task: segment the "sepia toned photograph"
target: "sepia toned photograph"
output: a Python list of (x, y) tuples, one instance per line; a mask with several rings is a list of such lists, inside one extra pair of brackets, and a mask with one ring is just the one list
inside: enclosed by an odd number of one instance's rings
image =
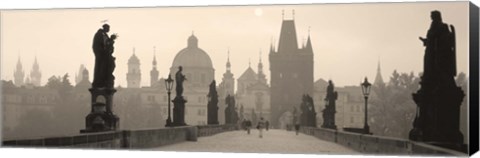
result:
[(472, 4), (467, 1), (454, 2), (427, 2), (265, 5), (181, 6), (41, 9), (22, 9), (0, 10), (1, 100), (2, 147), (24, 148), (102, 149), (152, 151), (291, 154), (340, 155), (404, 155), (469, 156), (469, 109), (470, 19)]

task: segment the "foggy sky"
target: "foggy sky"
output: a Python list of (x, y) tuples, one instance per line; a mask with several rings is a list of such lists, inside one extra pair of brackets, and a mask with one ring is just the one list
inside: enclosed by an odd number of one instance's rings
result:
[(378, 59), (381, 63), (383, 78), (386, 82), (394, 69), (400, 72), (422, 72), (424, 48), (417, 36), (425, 37), (430, 23), (430, 10), (441, 10), (444, 23), (455, 25), (457, 36), (457, 72), (468, 72), (468, 2), (443, 2), (429, 3), (393, 3), (347, 4), (291, 5), (280, 5), (205, 7), (112, 8), (108, 9), (64, 9), (42, 10), (17, 10), (1, 11), (1, 72), (3, 80), (13, 80), (13, 73), (19, 56), (23, 64), (24, 71), (29, 74), (36, 55), (42, 71), (42, 86), (53, 75), (70, 74), (72, 83), (81, 63), (85, 65), (90, 73), (90, 81), (93, 76), (94, 56), (91, 47), (94, 33), (102, 26), (101, 21), (107, 19), (111, 27), (110, 33), (118, 33), (119, 37), (115, 44), (116, 69), (114, 73), (116, 77), (115, 84), (126, 87), (127, 62), (131, 55), (134, 46), (141, 63), (142, 77), (142, 86), (150, 86), (150, 71), (152, 67), (153, 48), (155, 45), (160, 77), (167, 77), (174, 55), (187, 46), (187, 39), (193, 32), (199, 41), (199, 47), (207, 52), (211, 57), (215, 71), (215, 78), (219, 83), (225, 70), (227, 55), (229, 49), (233, 73), (236, 79), (248, 68), (249, 58), (256, 73), (260, 52), (268, 80), (270, 75), (268, 60), (268, 52), (273, 37), (277, 48), (282, 18), (282, 10), (285, 10), (285, 19), (293, 19), (292, 10), (295, 10), (295, 24), (300, 47), (310, 33), (314, 52), (314, 78), (332, 79), (337, 86), (356, 85), (366, 76), (373, 82), (376, 72)]

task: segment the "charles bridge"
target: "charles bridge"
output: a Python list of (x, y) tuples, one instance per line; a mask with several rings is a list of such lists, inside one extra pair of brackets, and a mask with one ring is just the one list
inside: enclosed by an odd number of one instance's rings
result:
[[(153, 129), (123, 130), (94, 133), (88, 133), (69, 136), (21, 140), (7, 140), (3, 141), (3, 146), (8, 147), (35, 147), (40, 148), (44, 147), (55, 148), (72, 148), (101, 149), (147, 149), (162, 150), (163, 147), (169, 148), (170, 145), (183, 145), (184, 142), (193, 142), (194, 147), (198, 143), (207, 138), (211, 141), (219, 142), (217, 146), (226, 147), (225, 140), (219, 135), (232, 133), (238, 139), (245, 139), (252, 136), (256, 138), (255, 140), (261, 142), (266, 140), (258, 139), (255, 134), (249, 135), (245, 132), (240, 130), (238, 126), (232, 125), (207, 125), (203, 126), (185, 126)], [(302, 136), (319, 143), (325, 143), (336, 144), (343, 147), (334, 151), (322, 152), (325, 153), (331, 152), (339, 154), (356, 154), (360, 153), (367, 154), (385, 154), (408, 155), (435, 155), (466, 156), (466, 154), (461, 152), (432, 145), (425, 143), (396, 138), (379, 136), (334, 130), (325, 128), (305, 127), (301, 127), (300, 131)], [(290, 136), (292, 138), (286, 138), (289, 142), (298, 138), (293, 132), (284, 130), (273, 129), (267, 132), (274, 132)], [(301, 141), (293, 141), (295, 143), (283, 144), (281, 146), (293, 147), (291, 151), (283, 151), (295, 153), (295, 146), (304, 145), (312, 145), (307, 142)], [(238, 141), (236, 142), (229, 142), (231, 152), (235, 152), (237, 146), (241, 152), (249, 152), (250, 149), (242, 150), (240, 145), (245, 142)], [(262, 143), (250, 143), (251, 149), (260, 148), (265, 145)], [(310, 146), (316, 150), (328, 149), (330, 145), (324, 146)], [(200, 145), (198, 145), (209, 152), (209, 147)], [(172, 149), (176, 149), (179, 147), (175, 146)], [(274, 139), (282, 139), (280, 138), (271, 138)], [(234, 134), (239, 132), (242, 134)], [(269, 133), (265, 135), (268, 137)]]
[[(115, 67), (113, 54), (113, 44), (116, 36), (104, 37), (109, 28), (108, 24), (98, 31), (96, 37), (102, 46), (97, 51), (94, 44), (94, 51), (97, 56), (108, 55), (100, 58), (108, 61), (96, 60), (94, 81), (90, 90), (92, 97), (92, 109), (86, 118), (86, 128), (76, 135), (34, 139), (16, 140), (4, 140), (2, 145), (9, 147), (36, 147), (81, 148), (124, 149), (173, 150), (181, 149), (194, 150), (193, 146), (200, 151), (215, 151), (219, 149), (234, 152), (262, 152), (277, 151), (295, 153), (307, 148), (311, 150), (302, 152), (303, 154), (314, 153), (357, 154), (430, 155), (467, 156), (462, 134), (459, 130), (459, 108), (465, 94), (456, 84), (453, 79), (456, 74), (456, 66), (454, 60), (439, 60), (435, 54), (443, 54), (455, 56), (455, 46), (454, 42), (455, 32), (453, 25), (448, 26), (441, 21), (440, 11), (431, 11), (432, 24), (428, 34), (433, 34), (436, 29), (444, 29), (442, 34), (437, 36), (430, 35), (425, 38), (419, 37), (426, 48), (425, 52), (424, 75), (422, 76), (421, 89), (411, 96), (417, 105), (417, 112), (412, 129), (409, 134), (409, 140), (374, 135), (370, 132), (367, 117), (368, 96), (370, 92), (371, 84), (366, 80), (361, 84), (365, 102), (364, 128), (338, 130), (335, 124), (335, 102), (337, 94), (331, 81), (327, 90), (328, 94), (325, 99), (328, 103), (323, 112), (324, 123), (320, 128), (316, 126), (316, 115), (313, 100), (310, 96), (304, 95), (300, 107), (302, 111), (298, 122), (294, 121), (295, 127), (301, 134), (295, 134), (289, 130), (273, 129), (266, 132), (263, 139), (260, 126), (260, 138), (242, 131), (235, 108), (235, 98), (229, 95), (226, 100), (228, 105), (225, 111), (226, 124), (218, 124), (218, 97), (214, 81), (210, 84), (208, 121), (210, 125), (192, 126), (185, 124), (185, 105), (187, 101), (183, 95), (184, 88), (183, 83), (186, 79), (182, 72), (182, 66), (179, 66), (175, 78), (175, 89), (176, 95), (173, 101), (173, 120), (170, 114), (170, 102), (166, 128), (125, 130), (118, 129), (119, 118), (112, 112), (112, 98), (116, 91), (113, 87), (113, 71)], [(169, 100), (174, 81), (170, 75), (166, 82)], [(189, 41), (189, 47), (197, 47), (197, 39), (192, 37)], [(443, 42), (440, 47), (435, 43), (436, 39)], [(215, 146), (204, 144), (216, 142)], [(435, 59), (444, 63), (433, 62)], [(443, 57), (447, 59), (455, 59), (448, 57)]]

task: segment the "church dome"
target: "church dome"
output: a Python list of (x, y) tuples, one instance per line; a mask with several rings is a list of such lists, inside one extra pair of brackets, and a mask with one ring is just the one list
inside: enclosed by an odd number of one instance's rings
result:
[(128, 63), (129, 64), (140, 64), (140, 62), (139, 58), (134, 54), (129, 58)]
[(187, 47), (178, 52), (173, 61), (172, 68), (178, 68), (178, 66), (186, 67), (203, 68), (213, 68), (212, 62), (208, 54), (204, 51), (198, 47), (198, 42), (197, 38), (193, 35), (191, 35), (188, 40), (188, 44)]

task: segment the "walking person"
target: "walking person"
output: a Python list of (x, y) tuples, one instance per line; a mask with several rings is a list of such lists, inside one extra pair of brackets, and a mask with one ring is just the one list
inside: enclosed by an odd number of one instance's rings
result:
[(247, 119), (245, 125), (246, 126), (247, 134), (250, 134), (250, 129), (252, 125), (251, 121)]
[(297, 135), (298, 135), (300, 127), (300, 124), (297, 122), (295, 125), (296, 136)]
[(263, 136), (263, 128), (265, 128), (265, 122), (263, 116), (262, 118), (261, 116), (260, 121), (259, 120), (257, 124), (257, 128), (259, 131), (259, 137), (262, 138)]

